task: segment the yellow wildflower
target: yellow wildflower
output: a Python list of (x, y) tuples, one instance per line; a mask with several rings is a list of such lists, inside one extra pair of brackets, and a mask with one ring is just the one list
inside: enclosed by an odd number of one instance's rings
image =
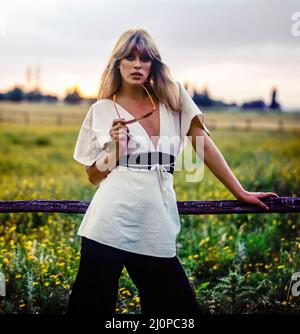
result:
[(63, 262), (58, 262), (55, 264), (59, 267), (61, 267), (65, 265), (65, 263)]
[(202, 239), (199, 244), (201, 246), (208, 242), (210, 239), (210, 237), (205, 237), (207, 238)]
[(8, 233), (11, 233), (15, 231), (16, 230), (16, 226), (12, 226), (8, 231)]
[(26, 248), (31, 248), (33, 244), (34, 243), (30, 240), (29, 239), (26, 243)]
[(58, 274), (54, 275), (51, 275), (50, 278), (55, 279), (57, 279), (58, 275)]

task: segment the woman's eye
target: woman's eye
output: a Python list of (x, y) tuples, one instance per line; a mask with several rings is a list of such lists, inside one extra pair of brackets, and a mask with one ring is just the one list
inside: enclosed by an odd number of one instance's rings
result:
[[(143, 62), (147, 62), (151, 61), (150, 57), (146, 56), (142, 56), (141, 58), (140, 56), (140, 60)], [(130, 61), (134, 59), (134, 56), (129, 55), (125, 57), (127, 58), (126, 59)]]
[(151, 60), (150, 57), (146, 56), (142, 57), (141, 56), (141, 60), (144, 62), (149, 62)]

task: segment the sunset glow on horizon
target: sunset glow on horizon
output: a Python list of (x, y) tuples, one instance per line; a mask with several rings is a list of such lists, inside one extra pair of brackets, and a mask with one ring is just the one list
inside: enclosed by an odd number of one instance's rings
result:
[[(189, 0), (184, 3), (174, 0), (171, 7), (169, 0), (143, 2), (143, 9), (137, 18), (132, 9), (141, 4), (135, 0), (127, 0), (121, 3), (116, 0), (99, 1), (89, 0), (85, 2), (65, 0), (46, 0), (42, 2), (31, 0), (21, 1), (13, 0), (2, 5), (0, 12), (0, 43), (1, 51), (0, 74), (0, 92), (4, 92), (19, 84), (27, 91), (38, 86), (43, 93), (56, 95), (60, 98), (64, 97), (68, 89), (77, 85), (84, 97), (96, 97), (101, 76), (112, 49), (121, 33), (130, 28), (142, 28), (148, 31), (157, 43), (163, 62), (168, 65), (173, 79), (183, 83), (187, 82), (201, 92), (205, 86), (213, 98), (239, 104), (249, 100), (260, 99), (269, 102), (272, 87), (276, 86), (278, 90), (278, 100), (286, 110), (300, 108), (299, 88), (300, 84), (300, 31), (298, 37), (293, 26), (292, 14), (300, 10), (298, 1), (290, 0), (283, 3), (279, 0), (269, 1), (255, 1), (245, 0), (242, 5), (233, 0), (212, 4), (206, 1)], [(113, 13), (115, 18), (113, 28), (110, 18)], [(187, 18), (182, 25), (182, 17)]]

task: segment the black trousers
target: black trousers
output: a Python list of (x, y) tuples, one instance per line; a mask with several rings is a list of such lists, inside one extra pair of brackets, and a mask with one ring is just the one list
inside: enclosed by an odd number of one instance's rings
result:
[(170, 258), (165, 258), (143, 255), (125, 251), (82, 237), (81, 256), (77, 276), (73, 285), (68, 304), (67, 314), (86, 313), (94, 313), (112, 316), (116, 314), (115, 311), (118, 294), (119, 280), (124, 265), (130, 277), (138, 290), (141, 304), (141, 310), (142, 314), (149, 315), (186, 314), (195, 315), (200, 315), (200, 308), (193, 289), (177, 256)]

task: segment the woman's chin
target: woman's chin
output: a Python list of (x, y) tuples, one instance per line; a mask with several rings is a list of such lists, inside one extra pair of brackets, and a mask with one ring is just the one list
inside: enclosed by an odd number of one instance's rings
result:
[(140, 86), (144, 85), (145, 81), (143, 80), (136, 80), (132, 79), (134, 80), (130, 80), (130, 82), (127, 82), (130, 84), (136, 86)]

